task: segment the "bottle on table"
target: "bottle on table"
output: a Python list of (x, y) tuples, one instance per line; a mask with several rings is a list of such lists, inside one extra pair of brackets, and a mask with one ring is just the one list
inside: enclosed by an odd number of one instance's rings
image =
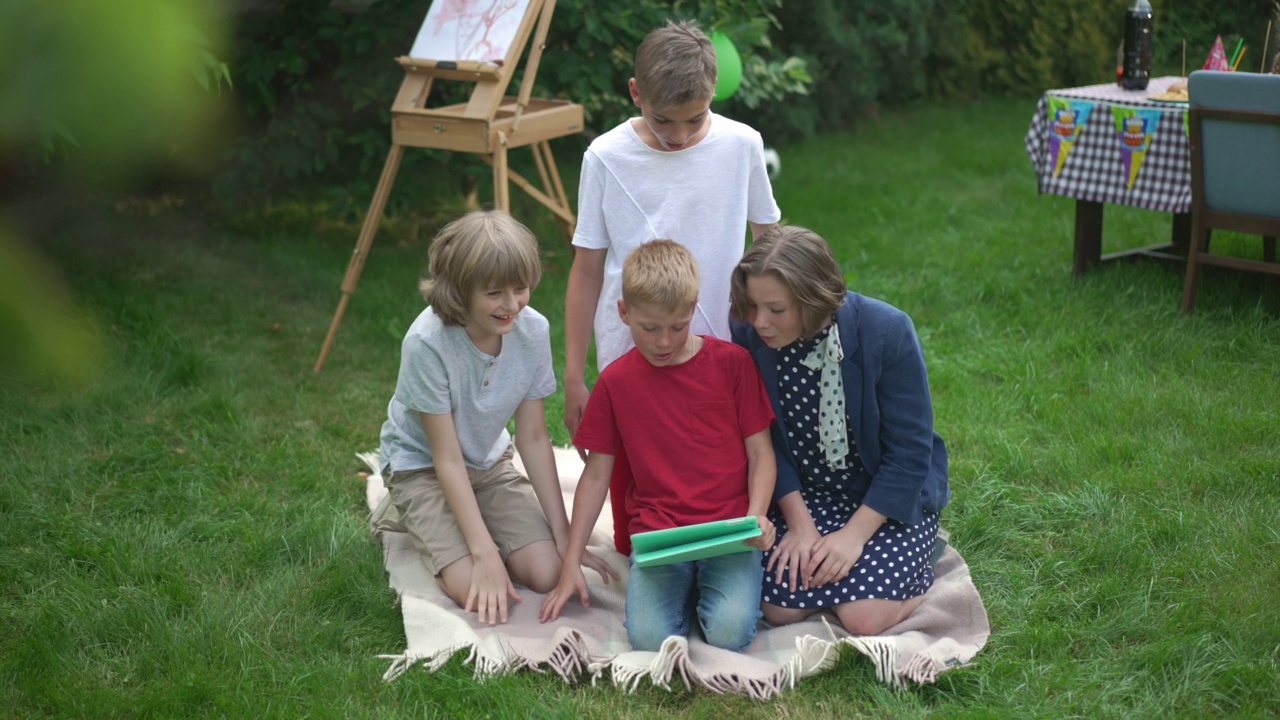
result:
[(1125, 15), (1125, 28), (1123, 42), (1123, 66), (1120, 82), (1121, 87), (1131, 90), (1141, 90), (1147, 87), (1150, 77), (1153, 29), (1153, 15), (1151, 6), (1148, 0), (1135, 0)]

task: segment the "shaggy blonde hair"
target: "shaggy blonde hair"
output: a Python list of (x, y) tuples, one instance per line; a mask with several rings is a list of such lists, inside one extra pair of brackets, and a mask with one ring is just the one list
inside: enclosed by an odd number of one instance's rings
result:
[(801, 321), (800, 334), (802, 338), (811, 338), (828, 323), (844, 299), (846, 291), (843, 272), (828, 243), (815, 232), (799, 226), (776, 226), (763, 234), (747, 249), (731, 277), (731, 315), (737, 320), (748, 322), (754, 306), (747, 295), (746, 280), (750, 277), (773, 276), (796, 300)]
[(537, 240), (526, 227), (502, 210), (473, 211), (447, 224), (433, 239), (430, 246), (428, 273), (419, 281), (419, 291), (445, 325), (465, 325), (472, 297), (478, 290), (499, 287), (527, 285), (532, 291), (540, 281), (541, 267)]
[(674, 22), (669, 19), (664, 27), (651, 31), (637, 47), (634, 74), (640, 98), (652, 110), (662, 112), (696, 101), (711, 101), (714, 95), (717, 76), (717, 66), (715, 52), (710, 40), (694, 21)]
[(657, 239), (643, 243), (625, 259), (622, 276), (622, 298), (627, 305), (643, 305), (667, 312), (684, 311), (692, 308), (698, 301), (700, 279), (698, 265), (692, 253), (684, 246), (670, 239)]

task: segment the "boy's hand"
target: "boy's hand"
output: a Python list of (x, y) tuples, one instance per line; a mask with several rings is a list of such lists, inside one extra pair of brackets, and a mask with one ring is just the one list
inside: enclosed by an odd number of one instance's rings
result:
[[(562, 608), (568, 600), (574, 593), (578, 594), (584, 607), (589, 607), (589, 594), (584, 575), (579, 567), (566, 565), (562, 569), (561, 578), (559, 584), (544, 600), (539, 616), (540, 622), (545, 622), (558, 619)], [(584, 555), (584, 563), (588, 556)]]
[(748, 540), (746, 544), (759, 549), (765, 551), (771, 548), (776, 538), (776, 529), (773, 523), (764, 515), (756, 516), (759, 529), (762, 531), (760, 535)]
[(505, 566), (497, 552), (474, 556), (470, 588), (464, 610), (469, 613), (475, 610), (478, 622), (492, 625), (498, 622), (506, 623), (508, 619), (508, 601), (520, 601), (520, 596), (516, 593)]
[[(571, 382), (566, 379), (564, 397), (564, 424), (570, 434), (571, 439), (575, 436), (583, 415), (590, 393), (586, 386), (585, 382)], [(577, 451), (582, 461), (586, 461), (587, 453), (578, 447)]]
[(775, 573), (774, 583), (781, 584), (785, 572), (788, 576), (788, 587), (792, 592), (809, 589), (809, 579), (812, 573), (813, 549), (821, 537), (811, 522), (797, 527), (791, 527), (778, 543), (766, 566), (766, 571)]
[(584, 553), (581, 564), (597, 572), (601, 577), (606, 587), (609, 583), (611, 578), (614, 580), (619, 580), (620, 576), (608, 563), (590, 551), (584, 551)]

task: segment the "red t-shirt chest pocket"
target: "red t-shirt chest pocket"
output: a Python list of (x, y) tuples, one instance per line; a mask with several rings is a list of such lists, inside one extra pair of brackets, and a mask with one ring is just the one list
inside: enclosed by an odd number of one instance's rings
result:
[(704, 401), (687, 403), (689, 422), (689, 433), (697, 445), (708, 447), (719, 447), (738, 439), (737, 424), (732, 402), (724, 400), (722, 401)]

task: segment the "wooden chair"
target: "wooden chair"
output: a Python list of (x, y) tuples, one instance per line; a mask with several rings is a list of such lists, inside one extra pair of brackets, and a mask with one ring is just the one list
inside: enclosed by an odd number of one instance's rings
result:
[[(1192, 180), (1192, 227), (1181, 308), (1183, 313), (1193, 312), (1201, 265), (1207, 264), (1280, 276), (1280, 264), (1276, 264), (1276, 237), (1280, 235), (1280, 76), (1237, 72), (1195, 71), (1189, 76), (1189, 128)], [(1263, 236), (1263, 260), (1211, 254), (1208, 248), (1213, 228)]]

